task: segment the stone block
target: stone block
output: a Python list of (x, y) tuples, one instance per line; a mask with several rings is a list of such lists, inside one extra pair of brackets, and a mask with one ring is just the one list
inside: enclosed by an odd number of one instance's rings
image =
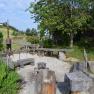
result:
[(63, 61), (66, 60), (66, 54), (65, 56), (64, 52), (59, 52), (59, 59)]
[(90, 71), (93, 73), (94, 73), (94, 61), (90, 61), (89, 63), (88, 61)]
[(87, 75), (80, 71), (75, 71), (77, 72), (74, 72), (66, 74), (66, 79), (69, 79), (66, 81), (69, 81), (70, 91), (74, 92), (78, 91), (82, 92), (80, 91), (86, 91), (91, 87), (92, 83), (92, 79), (87, 76)]

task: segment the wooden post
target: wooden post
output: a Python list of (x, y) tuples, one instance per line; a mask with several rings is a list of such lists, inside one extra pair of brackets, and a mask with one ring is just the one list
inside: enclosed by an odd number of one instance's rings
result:
[(42, 93), (40, 94), (56, 94), (56, 84), (55, 73), (52, 71), (48, 71), (47, 76), (47, 78), (43, 79), (44, 81), (42, 85), (42, 92), (41, 90)]
[(19, 52), (19, 61), (20, 59), (20, 50)]
[(9, 55), (7, 53), (7, 67), (9, 63)]
[(6, 22), (7, 30), (7, 37), (6, 41), (7, 51), (11, 52), (12, 47), (11, 46), (12, 43), (11, 42), (9, 31), (9, 28), (8, 21)]
[(86, 50), (84, 48), (84, 54), (85, 66), (86, 72), (87, 70), (87, 66), (88, 60)]
[(8, 22), (7, 25), (7, 39), (9, 36), (9, 31)]

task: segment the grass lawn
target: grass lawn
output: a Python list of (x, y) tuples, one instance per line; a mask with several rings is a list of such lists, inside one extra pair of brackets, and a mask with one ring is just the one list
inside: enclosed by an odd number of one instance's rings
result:
[[(7, 37), (7, 27), (3, 26), (0, 26), (0, 32), (2, 32), (3, 36), (4, 41)], [(10, 35), (11, 37), (14, 30), (10, 28), (9, 31), (10, 31)]]
[[(73, 57), (81, 60), (84, 60), (84, 54), (83, 56), (84, 50), (84, 48), (75, 47), (72, 49), (75, 49), (71, 52), (67, 52), (67, 56), (69, 57)], [(93, 59), (94, 61), (94, 49), (86, 49), (88, 58), (88, 60), (92, 61)]]
[[(14, 37), (16, 36), (13, 36), (13, 34), (14, 30), (11, 28), (9, 28), (9, 34), (13, 42), (12, 48), (15, 49), (19, 49), (20, 47), (20, 45), (19, 44), (15, 42), (15, 40), (19, 41), (22, 39), (22, 41), (25, 36), (22, 34), (21, 35), (19, 31), (19, 36)], [(5, 48), (7, 47), (5, 47), (6, 43), (7, 33), (7, 27), (5, 26), (0, 26), (0, 32), (2, 32), (3, 36), (4, 49)], [(15, 37), (15, 39), (13, 38)]]
[(21, 46), (17, 44), (13, 44), (12, 47), (13, 50), (17, 50), (17, 49), (21, 48)]

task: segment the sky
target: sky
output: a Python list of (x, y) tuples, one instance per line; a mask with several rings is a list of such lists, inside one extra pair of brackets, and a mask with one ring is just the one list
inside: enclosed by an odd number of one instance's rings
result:
[(27, 28), (37, 28), (37, 23), (34, 23), (34, 19), (31, 19), (31, 14), (27, 11), (28, 12), (24, 11), (29, 7), (31, 2), (34, 2), (34, 0), (0, 0), (0, 23), (5, 22), (8, 20), (9, 24), (17, 28), (17, 29), (25, 31)]

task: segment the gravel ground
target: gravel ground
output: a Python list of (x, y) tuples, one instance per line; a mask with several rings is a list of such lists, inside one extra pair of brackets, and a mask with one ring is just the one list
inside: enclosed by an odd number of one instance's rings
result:
[[(46, 63), (48, 68), (51, 70), (55, 71), (56, 77), (57, 82), (64, 82), (64, 77), (65, 73), (68, 73), (70, 69), (71, 65), (67, 63), (61, 61), (55, 58), (51, 57), (47, 57), (45, 56), (43, 57), (35, 55), (27, 54), (24, 53), (20, 54), (20, 59), (30, 58), (34, 58), (35, 60), (35, 66), (31, 66), (31, 65), (26, 66), (23, 68), (17, 69), (18, 74), (22, 77), (25, 83), (23, 84), (22, 89), (20, 92), (20, 94), (34, 94), (34, 85), (33, 87), (34, 82), (31, 82), (31, 77), (32, 79), (31, 75), (32, 77), (32, 73), (34, 69), (34, 67), (37, 67), (37, 63), (41, 62), (45, 62)], [(19, 55), (18, 54), (14, 54), (16, 55), (11, 56), (11, 58), (14, 62), (15, 61), (19, 59)], [(61, 93), (60, 92), (60, 91), (57, 87), (57, 94), (63, 94)]]

